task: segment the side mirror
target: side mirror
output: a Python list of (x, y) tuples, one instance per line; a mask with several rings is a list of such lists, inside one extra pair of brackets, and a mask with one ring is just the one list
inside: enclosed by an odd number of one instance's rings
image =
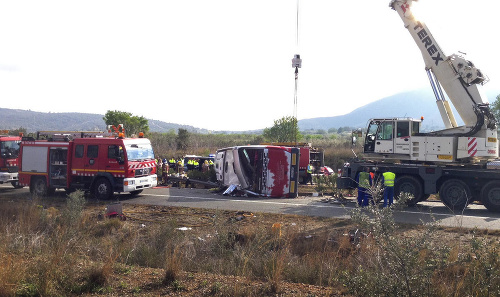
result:
[(115, 152), (114, 152), (116, 157), (115, 158), (119, 164), (123, 164), (124, 162), (124, 154), (122, 146), (116, 146), (115, 148)]

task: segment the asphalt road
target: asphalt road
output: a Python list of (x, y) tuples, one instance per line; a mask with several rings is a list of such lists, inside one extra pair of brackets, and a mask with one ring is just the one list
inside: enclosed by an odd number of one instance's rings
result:
[[(279, 213), (312, 216), (343, 218), (349, 218), (351, 210), (356, 207), (355, 198), (348, 199), (349, 201), (343, 204), (337, 203), (323, 203), (320, 197), (279, 198), (281, 199), (238, 197), (224, 196), (202, 189), (195, 189), (158, 187), (153, 189), (147, 189), (137, 197), (132, 197), (128, 194), (115, 195), (116, 200), (120, 200), (124, 204), (141, 204), (200, 208), (255, 212)], [(435, 221), (442, 226), (486, 229), (493, 230), (500, 230), (500, 213), (491, 213), (484, 206), (477, 204), (472, 204), (461, 214), (454, 214), (440, 202), (425, 201), (414, 207), (407, 207), (400, 211), (395, 211), (394, 217), (397, 222), (403, 223), (420, 224)], [(15, 189), (9, 185), (0, 185), (0, 195), (4, 196), (28, 192), (27, 188)], [(58, 191), (55, 195), (65, 195), (65, 191)]]

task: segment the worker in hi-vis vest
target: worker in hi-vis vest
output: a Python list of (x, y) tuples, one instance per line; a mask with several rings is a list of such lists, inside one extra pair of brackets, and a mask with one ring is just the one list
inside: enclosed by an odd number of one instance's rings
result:
[(383, 199), (384, 197), (383, 207), (391, 206), (393, 204), (394, 192), (395, 174), (392, 172), (387, 171), (382, 174), (383, 179), (382, 179), (384, 187), (384, 188)]
[(368, 206), (368, 201), (370, 196), (369, 190), (372, 184), (372, 180), (371, 176), (369, 172), (369, 168), (365, 167), (363, 171), (358, 173), (358, 174), (356, 178), (356, 182), (358, 183), (358, 204), (361, 208), (362, 207)]
[(313, 166), (310, 164), (307, 165), (306, 178), (306, 185), (309, 182), (312, 186), (313, 184), (313, 180), (312, 178)]

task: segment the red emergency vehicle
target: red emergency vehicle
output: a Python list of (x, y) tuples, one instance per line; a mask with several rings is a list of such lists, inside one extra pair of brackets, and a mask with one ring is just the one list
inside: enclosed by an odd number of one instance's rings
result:
[[(21, 137), (17, 136), (5, 135), (0, 135), (0, 184), (7, 183), (11, 183), (15, 188), (19, 188), (18, 179), (18, 162), (19, 148), (21, 140)], [(0, 134), (7, 134), (9, 131), (1, 131)]]
[(128, 192), (134, 195), (139, 194), (143, 189), (157, 186), (156, 167), (154, 153), (150, 141), (144, 137), (134, 138), (117, 137), (114, 133), (98, 132), (37, 132), (37, 139), (23, 137), (21, 142), (19, 162), (20, 166), (19, 177), (19, 183), (23, 186), (29, 186), (32, 194), (42, 196), (61, 188), (71, 191), (78, 189), (90, 192), (98, 199), (108, 199), (112, 197), (114, 192)]
[(299, 180), (303, 184), (307, 184), (307, 168), (310, 163), (313, 170), (312, 174), (324, 174), (324, 153), (323, 149), (319, 148), (312, 147), (311, 143), (293, 142), (273, 142), (271, 143), (261, 143), (261, 145), (269, 145), (289, 147), (295, 147), (299, 148), (300, 152), (299, 165)]

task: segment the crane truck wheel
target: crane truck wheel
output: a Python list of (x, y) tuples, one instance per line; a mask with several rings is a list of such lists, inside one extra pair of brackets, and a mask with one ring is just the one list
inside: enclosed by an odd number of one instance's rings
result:
[(46, 196), (48, 192), (48, 188), (47, 186), (46, 179), (43, 177), (36, 177), (31, 180), (30, 189), (31, 194), (40, 197)]
[(96, 199), (103, 200), (107, 200), (112, 198), (113, 192), (112, 187), (111, 189), (111, 184), (107, 178), (103, 177), (101, 177), (94, 182), (93, 191), (93, 195)]
[(410, 198), (405, 202), (409, 206), (413, 206), (417, 204), (423, 197), (423, 189), (422, 184), (417, 178), (412, 176), (407, 175), (405, 176), (397, 177), (395, 183), (395, 199), (399, 199), (399, 198), (402, 193), (406, 193), (410, 195)]
[(449, 179), (444, 182), (441, 186), (439, 191), (439, 195), (442, 202), (449, 208), (454, 212), (459, 211), (463, 211), (467, 206), (472, 197), (471, 191), (468, 185), (464, 181), (457, 179)]
[(494, 212), (500, 212), (500, 181), (490, 181), (482, 188), (481, 193), (481, 200), (483, 204), (489, 211)]

